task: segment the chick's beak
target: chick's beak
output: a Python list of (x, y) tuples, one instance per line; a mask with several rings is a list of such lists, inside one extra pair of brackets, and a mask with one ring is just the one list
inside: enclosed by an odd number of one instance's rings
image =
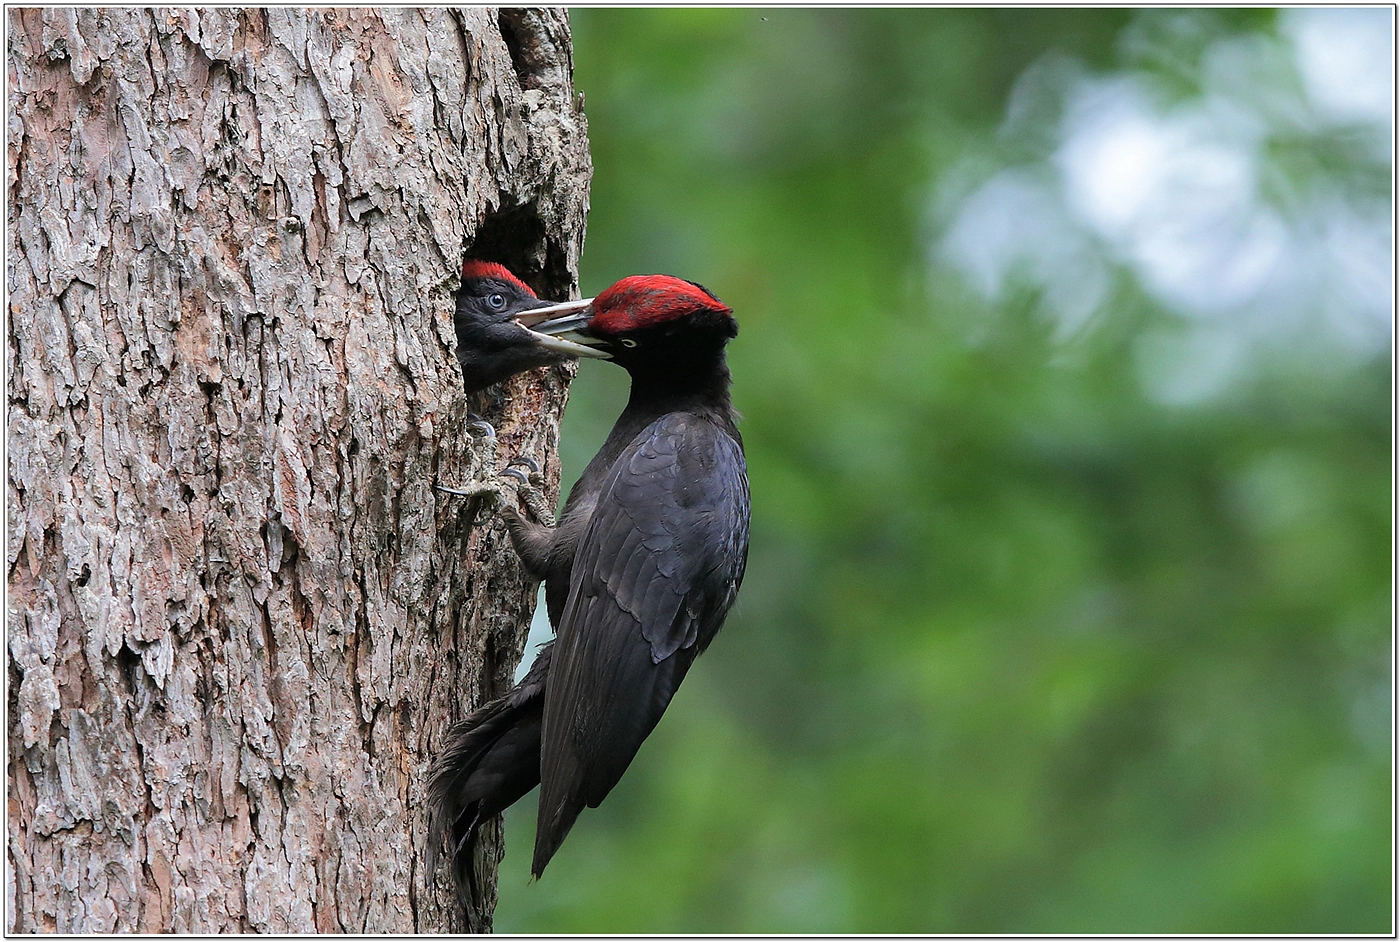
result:
[(590, 298), (533, 309), (516, 318), (523, 323), (527, 317), (531, 326), (527, 327), (540, 345), (553, 350), (575, 356), (609, 359), (612, 355), (596, 347), (602, 346), (603, 342), (582, 332), (592, 318), (592, 312), (588, 309), (594, 299)]

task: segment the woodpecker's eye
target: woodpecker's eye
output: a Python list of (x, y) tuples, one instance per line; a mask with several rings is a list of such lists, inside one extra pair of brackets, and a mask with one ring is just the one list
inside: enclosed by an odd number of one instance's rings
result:
[(507, 306), (507, 300), (501, 293), (493, 293), (486, 298), (487, 306), (493, 311), (503, 311)]
[(629, 348), (633, 348), (637, 346), (637, 341), (627, 338), (620, 338), (619, 342), (623, 346)]

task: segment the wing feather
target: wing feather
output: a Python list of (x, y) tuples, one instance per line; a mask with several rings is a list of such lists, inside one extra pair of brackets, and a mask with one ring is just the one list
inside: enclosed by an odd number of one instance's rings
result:
[(748, 487), (741, 445), (728, 431), (706, 416), (674, 412), (653, 422), (623, 451), (605, 478), (593, 513), (577, 551), (545, 698), (541, 759), (542, 783), (534, 871), (540, 874), (584, 805), (596, 806), (613, 787), (659, 719), (693, 661), (719, 630), (742, 578), (748, 539)]

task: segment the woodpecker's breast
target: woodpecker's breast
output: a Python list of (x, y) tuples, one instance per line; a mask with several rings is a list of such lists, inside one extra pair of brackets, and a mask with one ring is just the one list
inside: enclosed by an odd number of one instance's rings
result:
[(596, 489), (593, 493), (573, 494), (564, 514), (558, 523), (548, 557), (548, 574), (546, 578), (546, 605), (551, 624), (557, 625), (568, 596), (573, 563), (579, 543), (585, 533), (597, 501)]

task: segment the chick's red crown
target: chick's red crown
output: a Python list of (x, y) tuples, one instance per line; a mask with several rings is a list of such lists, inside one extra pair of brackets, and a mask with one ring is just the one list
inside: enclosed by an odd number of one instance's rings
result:
[(519, 279), (504, 266), (498, 263), (475, 260), (467, 260), (464, 264), (461, 277), (465, 281), (471, 279), (490, 278), (505, 282), (513, 285), (531, 298), (536, 297), (534, 291)]

